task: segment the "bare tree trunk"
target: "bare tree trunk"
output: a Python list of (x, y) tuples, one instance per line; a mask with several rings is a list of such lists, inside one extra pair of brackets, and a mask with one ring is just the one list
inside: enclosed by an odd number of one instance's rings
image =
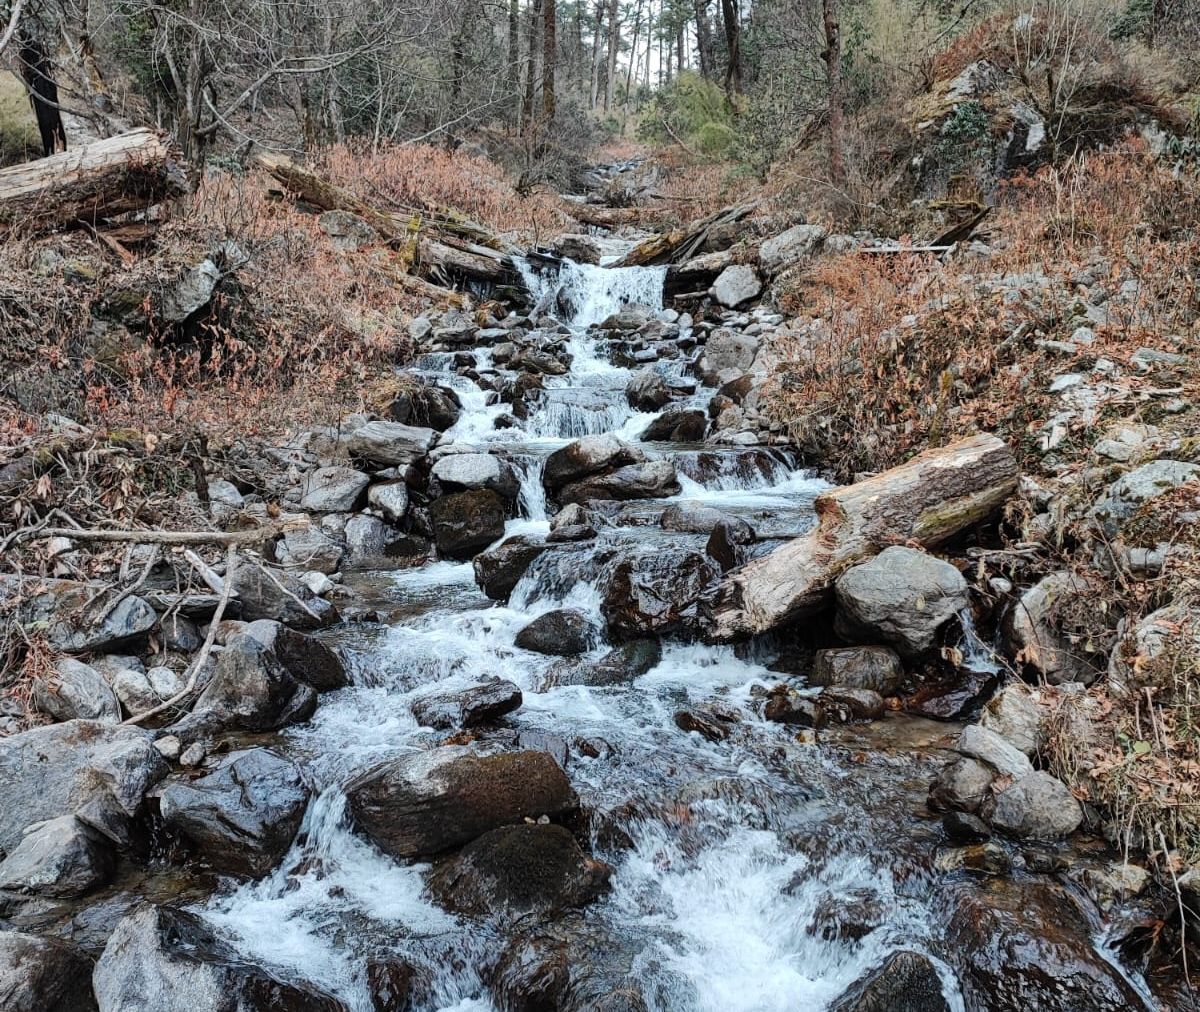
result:
[(613, 101), (614, 87), (617, 69), (617, 60), (620, 43), (620, 33), (619, 0), (610, 0), (609, 9), (608, 54), (604, 109), (606, 113), (610, 111)]
[(686, 46), (685, 47), (686, 32), (684, 22), (681, 20), (677, 28), (676, 43), (676, 74), (682, 74), (685, 68)]
[(537, 63), (539, 32), (541, 18), (542, 0), (533, 0), (529, 8), (527, 35), (527, 47), (526, 76), (523, 117), (525, 131), (531, 130), (533, 124), (535, 99), (537, 82)]
[(825, 39), (825, 49), (822, 55), (826, 66), (827, 86), (827, 116), (829, 140), (829, 160), (831, 181), (840, 188), (846, 183), (846, 170), (843, 141), (844, 127), (844, 106), (841, 63), (842, 57), (840, 28), (838, 17), (837, 0), (822, 0), (822, 9)]
[(520, 34), (519, 21), (520, 17), (519, 0), (510, 0), (508, 14), (508, 56), (507, 77), (508, 89), (512, 102), (512, 121), (519, 125), (521, 115), (520, 94)]
[(710, 80), (714, 73), (713, 44), (711, 25), (709, 18), (709, 0), (695, 0), (695, 13), (697, 29), (697, 45), (701, 76)]
[(544, 0), (543, 55), (542, 85), (543, 91), (543, 110), (547, 125), (554, 120), (556, 102), (555, 81), (557, 62), (557, 21), (556, 0)]
[(622, 122), (622, 135), (625, 130), (625, 121), (631, 103), (639, 38), (641, 29), (644, 0), (638, 0), (633, 28), (630, 57), (626, 77), (626, 91), (624, 105), (624, 114)]
[(590, 102), (590, 108), (595, 111), (599, 96), (599, 80), (601, 61), (601, 42), (605, 5), (604, 0), (598, 0), (595, 11), (595, 22), (592, 53)]
[(740, 47), (740, 17), (738, 0), (722, 0), (722, 10), (728, 55), (728, 64), (725, 77), (725, 89), (731, 103), (742, 90), (742, 77)]
[(58, 93), (53, 64), (47, 52), (47, 48), (37, 32), (36, 26), (23, 26), (19, 37), (17, 54), (21, 75), (27, 87), (39, 130), (44, 156), (49, 156), (60, 150), (66, 150), (67, 145), (65, 133), (58, 105)]

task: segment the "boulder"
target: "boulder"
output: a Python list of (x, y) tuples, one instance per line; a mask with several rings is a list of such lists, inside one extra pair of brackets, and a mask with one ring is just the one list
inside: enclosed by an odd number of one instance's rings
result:
[(612, 868), (586, 855), (568, 830), (558, 825), (524, 824), (493, 829), (466, 845), (459, 853), (441, 865), (429, 878), (429, 892), (447, 909), (458, 914), (545, 918), (588, 903), (605, 891)]
[(790, 264), (814, 253), (828, 235), (828, 231), (823, 226), (811, 224), (799, 224), (778, 235), (763, 241), (760, 247), (759, 260), (764, 270), (770, 274), (777, 273)]
[(75, 659), (65, 657), (58, 660), (52, 670), (35, 676), (32, 686), (32, 701), (40, 712), (58, 721), (78, 719), (95, 720), (107, 723), (120, 723), (121, 709), (116, 693), (94, 668)]
[(442, 497), (432, 502), (429, 509), (439, 554), (449, 558), (467, 558), (501, 538), (504, 533), (506, 514), (504, 502), (497, 493), (489, 489), (478, 489)]
[(1029, 757), (1033, 757), (1041, 746), (1044, 735), (1042, 710), (1034, 696), (1034, 690), (1020, 682), (1012, 682), (1003, 688), (985, 707), (978, 722), (985, 728), (997, 734)]
[(743, 264), (734, 264), (725, 268), (715, 280), (708, 293), (720, 304), (729, 308), (735, 308), (757, 297), (762, 292), (762, 282), (754, 268)]
[[(20, 577), (0, 574), (0, 601), (15, 601), (14, 617), (26, 627), (35, 627), (46, 637), (46, 644), (52, 651), (71, 654), (111, 652), (143, 640), (157, 622), (157, 615), (149, 603), (137, 595), (128, 596), (109, 611), (110, 594), (103, 593), (100, 586), (77, 581)], [(94, 621), (102, 612), (103, 621)], [(89, 601), (88, 612), (82, 613)]]
[(646, 367), (634, 373), (628, 382), (625, 389), (626, 398), (630, 406), (636, 410), (645, 412), (661, 410), (672, 398), (672, 392), (664, 376), (652, 367)]
[(452, 427), (459, 419), (462, 409), (461, 402), (457, 394), (449, 388), (430, 384), (424, 384), (402, 391), (397, 395), (390, 408), (392, 420), (414, 426), (425, 427), (442, 432)]
[(313, 593), (301, 580), (287, 572), (272, 572), (261, 566), (244, 564), (237, 567), (233, 579), (234, 589), (239, 598), (242, 618), (247, 621), (266, 619), (278, 621), (295, 629), (304, 631), (324, 628), (335, 623), (339, 618), (336, 607)]
[(493, 454), (479, 453), (449, 454), (436, 461), (430, 473), (448, 493), (476, 489), (490, 489), (509, 501), (515, 499), (519, 491), (519, 483), (509, 464)]
[(719, 328), (710, 334), (698, 367), (698, 373), (708, 386), (720, 386), (749, 371), (752, 366), (760, 344), (759, 337), (747, 335), (727, 328)]
[(200, 649), (204, 640), (195, 621), (180, 614), (163, 615), (160, 624), (164, 648), (169, 651), (190, 655)]
[(945, 999), (939, 973), (929, 958), (917, 952), (904, 950), (894, 953), (879, 967), (866, 973), (847, 989), (829, 1008), (830, 1012), (950, 1012), (951, 1007)]
[(594, 475), (562, 487), (558, 492), (558, 500), (563, 503), (585, 503), (595, 500), (610, 500), (623, 501), (666, 497), (678, 494), (680, 489), (674, 464), (666, 459), (623, 466), (603, 475)]
[(985, 804), (982, 813), (994, 828), (1023, 839), (1052, 840), (1070, 835), (1082, 823), (1083, 813), (1080, 803), (1060, 780), (1043, 771), (1030, 771), (995, 796), (994, 802)]
[(1175, 663), (1174, 657), (1200, 656), (1200, 618), (1185, 600), (1157, 610), (1136, 622), (1132, 629), (1124, 629), (1111, 653), (1108, 668), (1108, 687), (1122, 697), (1151, 687), (1159, 691), (1168, 688), (1157, 675), (1165, 665)]
[(994, 732), (978, 724), (965, 727), (960, 735), (957, 747), (959, 753), (989, 765), (997, 774), (1018, 779), (1034, 771), (1028, 757), (1023, 752)]
[(473, 563), (476, 581), (487, 597), (496, 600), (507, 600), (529, 567), (548, 547), (544, 540), (519, 534), (475, 556)]
[(350, 570), (386, 569), (394, 565), (390, 547), (400, 539), (400, 534), (379, 518), (368, 514), (360, 514), (351, 517), (345, 522), (344, 533), (347, 549), (343, 569)]
[(770, 721), (818, 729), (825, 724), (826, 715), (823, 706), (816, 698), (796, 691), (786, 685), (782, 684), (771, 691), (764, 706), (763, 713), (764, 718)]
[(375, 421), (366, 424), (354, 431), (347, 441), (347, 449), (353, 455), (381, 467), (405, 466), (426, 455), (437, 439), (437, 433), (431, 428), (412, 426), (397, 422)]
[(1141, 505), (1187, 482), (1200, 475), (1200, 465), (1183, 461), (1162, 459), (1152, 461), (1124, 474), (1109, 486), (1105, 493), (1094, 505), (1091, 512), (1109, 538), (1118, 534), (1123, 521), (1127, 520)]
[(843, 723), (858, 720), (869, 721), (881, 719), (885, 712), (885, 701), (881, 694), (873, 690), (835, 686), (824, 689), (818, 696), (817, 702), (828, 720)]
[(391, 759), (360, 775), (347, 786), (348, 810), (356, 826), (380, 849), (401, 860), (432, 856), (468, 842), (493, 829), (522, 822), (527, 818), (563, 815), (577, 807), (578, 800), (559, 764), (546, 752), (532, 751), (480, 755), (463, 746), (448, 746)]
[(651, 634), (656, 636), (685, 631), (695, 626), (700, 598), (707, 587), (718, 575), (717, 569), (707, 557), (698, 552), (682, 549), (663, 549), (651, 554), (637, 554), (617, 562), (602, 590), (601, 610), (612, 636), (622, 639), (631, 639)]
[(181, 677), (170, 667), (156, 666), (145, 671), (129, 668), (122, 669), (113, 677), (112, 684), (113, 690), (127, 713), (134, 715), (143, 713), (159, 705), (164, 701), (173, 697), (183, 689), (185, 684)]
[(878, 646), (857, 647), (825, 649), (816, 652), (809, 681), (813, 685), (872, 690), (886, 696), (896, 695), (905, 676), (900, 657), (891, 648)]
[(988, 796), (991, 785), (997, 775), (990, 767), (972, 758), (961, 757), (947, 763), (932, 786), (929, 796), (929, 807), (935, 810), (954, 810), (972, 813), (978, 811)]
[(506, 680), (495, 678), (462, 690), (434, 693), (415, 700), (410, 708), (420, 724), (438, 729), (469, 728), (492, 722), (520, 707), (523, 701), (523, 695), (518, 685)]
[(664, 412), (652, 421), (642, 433), (640, 438), (644, 441), (657, 442), (698, 442), (704, 439), (707, 429), (708, 420), (704, 412), (698, 409), (677, 409)]
[(166, 825), (189, 841), (203, 860), (220, 873), (259, 878), (272, 870), (287, 852), (301, 824), (310, 793), (299, 766), (264, 747), (228, 754), (214, 771), (198, 779), (171, 783), (160, 793), (160, 813)]
[(939, 629), (968, 605), (968, 591), (966, 581), (955, 567), (923, 552), (899, 546), (888, 547), (872, 560), (848, 569), (836, 582), (838, 612), (835, 626), (840, 636), (852, 642), (869, 643), (882, 641), (894, 647), (904, 656), (917, 656), (934, 647)]
[(591, 475), (644, 461), (645, 457), (641, 450), (610, 435), (594, 435), (581, 438), (551, 453), (546, 459), (543, 474), (543, 481), (547, 489), (553, 492), (565, 485)]
[(310, 686), (296, 680), (284, 666), (272, 650), (250, 634), (239, 634), (232, 637), (218, 657), (213, 676), (196, 701), (191, 716), (180, 722), (181, 729), (196, 726), (259, 731), (275, 730), (308, 718), (316, 708), (316, 693)]
[(6, 1012), (95, 1012), (97, 1007), (92, 991), (92, 961), (75, 947), (57, 939), (41, 937), (8, 930), (0, 932), (0, 1004)]
[(348, 1012), (346, 1006), (314, 985), (298, 981), (284, 981), (272, 971), (254, 963), (216, 936), (198, 915), (171, 908), (143, 904), (118, 921), (96, 965), (92, 981), (99, 1012), (137, 1012), (185, 1008), (190, 1012), (333, 1012)]
[(1082, 646), (1075, 644), (1063, 630), (1059, 615), (1063, 603), (1092, 596), (1093, 590), (1084, 578), (1066, 571), (1060, 571), (1049, 574), (1024, 592), (1006, 616), (1003, 625), (1006, 649), (1017, 662), (1025, 665), (1052, 684), (1077, 681), (1089, 684), (1099, 676), (1099, 670)]
[(705, 549), (706, 554), (717, 563), (723, 573), (744, 564), (748, 557), (748, 547), (756, 542), (757, 536), (752, 526), (748, 522), (737, 517), (726, 517), (716, 524), (712, 530)]
[(311, 527), (285, 532), (280, 542), (276, 544), (276, 561), (286, 568), (330, 574), (335, 573), (341, 569), (345, 551), (344, 547), (319, 528)]
[(407, 512), (409, 501), (407, 485), (403, 480), (374, 483), (367, 490), (367, 504), (381, 512), (386, 520), (394, 524), (403, 520)]
[(585, 653), (590, 647), (595, 633), (587, 615), (575, 609), (559, 609), (544, 614), (536, 618), (520, 630), (515, 639), (515, 644), (518, 648), (544, 654), (570, 656)]
[(357, 507), (370, 480), (368, 475), (352, 468), (334, 465), (319, 468), (310, 473), (304, 482), (300, 504), (302, 509), (319, 513), (352, 511)]
[[(154, 746), (151, 734), (139, 728), (88, 721), (69, 721), (0, 738), (0, 819), (0, 851), (11, 852), (21, 840), (24, 829), (32, 824), (75, 813), (89, 825), (106, 835), (114, 834), (114, 825), (139, 813), (146, 792), (168, 774), (170, 768)], [(115, 842), (123, 842), (124, 836), (117, 830)]]
[(556, 664), (544, 674), (541, 689), (562, 685), (582, 685), (601, 687), (629, 684), (652, 669), (661, 661), (662, 650), (660, 641), (651, 637), (631, 641), (615, 647), (598, 660), (593, 662), (570, 659)]
[(702, 534), (710, 534), (726, 517), (721, 511), (711, 507), (705, 507), (692, 504), (679, 504), (668, 507), (660, 517), (660, 526), (665, 530), (683, 533)]
[(109, 881), (115, 865), (112, 842), (81, 822), (73, 815), (64, 815), (30, 827), (17, 845), (0, 864), (0, 890), (53, 898), (70, 898), (82, 896)]
[(292, 677), (319, 692), (337, 690), (353, 683), (338, 652), (323, 640), (296, 630), (282, 623), (268, 620), (256, 620), (245, 625), (241, 631), (257, 640), (270, 649)]

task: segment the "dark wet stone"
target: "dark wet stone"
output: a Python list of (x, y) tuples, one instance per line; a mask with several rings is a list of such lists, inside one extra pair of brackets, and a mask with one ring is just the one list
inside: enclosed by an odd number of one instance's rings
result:
[(374, 958), (368, 961), (366, 974), (373, 1012), (412, 1012), (428, 990), (428, 974), (408, 960), (398, 955), (385, 958)]
[(261, 877), (273, 869), (287, 852), (302, 822), (310, 791), (297, 764), (265, 748), (259, 748), (230, 754), (222, 760), (216, 770), (196, 780), (170, 783), (160, 795), (160, 812), (166, 824), (186, 838), (205, 862), (222, 874)]
[(259, 620), (248, 625), (244, 631), (272, 649), (279, 660), (293, 677), (320, 692), (332, 691), (351, 685), (351, 679), (337, 651), (322, 640), (279, 623), (266, 620)]
[(818, 697), (818, 702), (828, 718), (843, 723), (858, 720), (868, 721), (881, 719), (884, 715), (885, 709), (884, 699), (879, 693), (868, 689), (858, 689), (837, 686), (824, 689)]
[(707, 429), (708, 419), (703, 411), (682, 409), (664, 412), (652, 421), (639, 437), (646, 442), (698, 442), (704, 439)]
[(695, 505), (673, 505), (664, 510), (660, 519), (660, 526), (665, 530), (683, 533), (709, 534), (726, 518), (722, 512), (714, 508)]
[(196, 702), (191, 715), (180, 721), (177, 727), (184, 731), (194, 727), (236, 729), (254, 731), (275, 730), (308, 718), (316, 708), (316, 693), (312, 687), (296, 680), (269, 647), (248, 633), (232, 636), (218, 657), (212, 678)]
[(735, 517), (723, 519), (713, 528), (706, 546), (705, 553), (718, 564), (722, 571), (728, 571), (741, 565), (748, 560), (748, 547), (756, 542), (755, 530), (745, 521)]
[(496, 546), (475, 556), (473, 563), (476, 581), (487, 596), (494, 600), (506, 600), (529, 567), (548, 548), (544, 541), (524, 536), (517, 536), (508, 539)]
[(489, 489), (477, 489), (437, 498), (429, 506), (436, 544), (440, 555), (449, 558), (468, 558), (503, 536), (506, 516), (504, 501), (497, 493)]
[(332, 604), (317, 596), (294, 576), (286, 571), (273, 571), (268, 573), (260, 566), (244, 564), (237, 567), (234, 578), (234, 589), (238, 595), (242, 618), (247, 621), (266, 619), (279, 621), (295, 629), (306, 631), (330, 626), (338, 620), (337, 610)]
[(929, 958), (917, 952), (901, 951), (891, 955), (882, 966), (865, 974), (830, 1006), (830, 1012), (949, 1012), (950, 1007), (944, 996), (940, 979), (935, 967)]
[(586, 905), (606, 890), (612, 868), (584, 853), (570, 832), (561, 826), (528, 824), (502, 827), (482, 835), (436, 869), (429, 878), (429, 891), (450, 911), (463, 914), (547, 917), (573, 907)]
[(966, 812), (956, 811), (949, 811), (942, 817), (942, 826), (948, 837), (955, 842), (964, 843), (983, 842), (991, 837), (991, 831), (985, 822), (976, 816)]
[(1000, 673), (970, 671), (965, 669), (959, 671), (956, 678), (948, 682), (930, 683), (922, 686), (911, 696), (904, 699), (904, 708), (908, 713), (940, 720), (956, 720), (968, 715), (993, 694), (1002, 677)]
[(792, 689), (785, 684), (781, 684), (771, 691), (764, 706), (763, 715), (767, 720), (817, 729), (821, 728), (825, 722), (824, 709), (818, 700), (801, 694)]
[(809, 678), (810, 684), (824, 686), (840, 686), (851, 688), (872, 690), (886, 696), (895, 694), (899, 689), (904, 676), (902, 664), (898, 654), (889, 647), (874, 646), (826, 649), (817, 651)]
[(413, 701), (412, 713), (422, 725), (439, 729), (466, 728), (474, 727), (494, 721), (520, 707), (524, 698), (519, 687), (510, 681), (499, 679), (492, 680), (460, 690), (433, 694)]
[(642, 463), (631, 464), (603, 474), (590, 476), (562, 487), (557, 492), (557, 499), (564, 504), (611, 500), (622, 501), (662, 498), (678, 494), (680, 489), (674, 464), (666, 460), (656, 460)]
[(515, 639), (515, 645), (519, 648), (549, 655), (572, 656), (584, 653), (590, 648), (594, 633), (593, 628), (586, 614), (574, 609), (559, 609), (539, 616), (519, 631)]
[(695, 626), (700, 596), (718, 574), (712, 563), (700, 553), (681, 549), (669, 549), (650, 554), (639, 554), (617, 563), (603, 591), (602, 613), (614, 638), (626, 639), (684, 631)]
[(440, 432), (451, 428), (457, 421), (461, 413), (461, 403), (456, 393), (448, 388), (431, 385), (421, 385), (410, 390), (406, 390), (397, 395), (390, 408), (390, 414), (393, 420), (405, 424), (429, 428)]
[(732, 732), (734, 726), (740, 719), (740, 715), (720, 708), (709, 707), (690, 710), (679, 710), (674, 717), (674, 723), (683, 731), (697, 733), (712, 742), (718, 742), (726, 740)]
[(644, 461), (646, 456), (640, 449), (609, 434), (583, 437), (550, 454), (546, 459), (542, 480), (548, 490), (555, 491), (582, 478)]
[(543, 686), (547, 688), (559, 685), (583, 685), (599, 687), (629, 684), (661, 662), (662, 650), (660, 641), (652, 638), (643, 638), (619, 645), (595, 662), (568, 660), (555, 665), (545, 674)]
[(92, 961), (73, 946), (61, 941), (13, 931), (2, 931), (0, 935), (0, 1006), (7, 1012), (94, 1012), (97, 1006), (92, 991)]
[(964, 756), (951, 761), (944, 766), (931, 788), (928, 800), (930, 808), (937, 810), (963, 811), (973, 813), (977, 811), (988, 796), (991, 785), (995, 778), (995, 772), (984, 764), (974, 759)]
[(468, 842), (493, 829), (543, 815), (560, 816), (576, 808), (579, 802), (561, 767), (545, 752), (527, 751), (481, 756), (462, 746), (446, 746), (386, 761), (356, 778), (347, 787), (348, 809), (357, 827), (385, 852), (402, 859), (431, 856)]

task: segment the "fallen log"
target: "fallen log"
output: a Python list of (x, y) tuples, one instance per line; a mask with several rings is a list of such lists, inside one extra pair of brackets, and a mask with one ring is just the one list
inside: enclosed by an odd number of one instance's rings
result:
[(1019, 469), (1012, 451), (1001, 439), (983, 434), (943, 447), (927, 450), (909, 462), (856, 484), (821, 493), (813, 503), (819, 520), (815, 530), (729, 573), (704, 609), (703, 624), (707, 638), (721, 643), (768, 630), (790, 619), (817, 611), (825, 604), (835, 580), (846, 568), (875, 555), (887, 545), (914, 542), (925, 547), (934, 547), (987, 518), (1010, 498), (1016, 487)]
[[(612, 266), (621, 267), (659, 265), (683, 262), (696, 255), (705, 244), (718, 230), (741, 221), (759, 207), (759, 201), (751, 201), (744, 204), (728, 207), (691, 224), (688, 228), (660, 233), (645, 240), (636, 246), (621, 260)], [(720, 244), (727, 247), (732, 245), (736, 238), (727, 228)]]
[(156, 132), (148, 129), (138, 129), (41, 159), (0, 169), (0, 238), (16, 233), (41, 234), (85, 223), (96, 226), (106, 219), (146, 208), (187, 192), (186, 177), (182, 166), (172, 158), (168, 146)]
[(562, 204), (563, 211), (581, 224), (608, 229), (629, 225), (639, 225), (658, 224), (672, 216), (673, 212), (670, 208), (653, 207), (623, 207), (619, 208), (569, 201)]

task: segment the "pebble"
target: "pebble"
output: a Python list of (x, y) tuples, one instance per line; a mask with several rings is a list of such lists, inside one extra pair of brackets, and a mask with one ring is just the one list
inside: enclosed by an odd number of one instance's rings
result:
[(207, 755), (205, 747), (201, 742), (194, 742), (182, 752), (179, 758), (180, 765), (186, 768), (195, 768), (202, 764)]

